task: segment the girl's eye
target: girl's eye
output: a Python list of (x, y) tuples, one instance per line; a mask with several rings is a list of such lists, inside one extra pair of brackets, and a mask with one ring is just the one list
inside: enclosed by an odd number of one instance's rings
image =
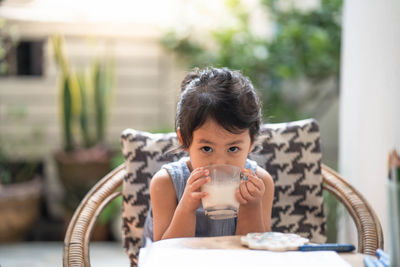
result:
[(208, 152), (206, 153), (211, 152), (212, 152), (212, 148), (208, 146), (205, 146), (200, 149), (204, 152)]
[(231, 147), (227, 150), (229, 150), (229, 152), (238, 152), (239, 150), (239, 148), (237, 147)]

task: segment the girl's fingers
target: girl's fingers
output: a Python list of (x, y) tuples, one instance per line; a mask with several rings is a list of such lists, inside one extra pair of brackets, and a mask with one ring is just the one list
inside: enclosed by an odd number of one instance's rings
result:
[(187, 182), (188, 184), (192, 184), (193, 183), (200, 178), (207, 176), (209, 173), (209, 171), (201, 167), (202, 168), (198, 168), (194, 170), (193, 170)]
[(192, 183), (191, 186), (193, 191), (196, 191), (201, 188), (201, 186), (209, 182), (210, 182), (211, 179), (210, 176), (204, 176), (201, 178), (199, 178)]
[(258, 192), (260, 192), (259, 188), (254, 185), (253, 182), (249, 181), (246, 182), (247, 190), (249, 193), (253, 198), (257, 196), (258, 194)]
[[(248, 180), (252, 185), (253, 186), (248, 187), (251, 194), (252, 193), (256, 191), (254, 190), (264, 191), (264, 183), (261, 179), (256, 176), (252, 170), (243, 170), (243, 173), (247, 176)], [(254, 186), (255, 188), (252, 187)], [(248, 185), (250, 185), (249, 183)]]
[(264, 186), (264, 184), (262, 180), (256, 176), (254, 175), (249, 175), (248, 177), (248, 181), (252, 183), (258, 190), (262, 190)]
[(252, 200), (253, 198), (249, 193), (248, 189), (247, 188), (247, 184), (246, 186), (247, 181), (242, 181), (239, 187), (240, 193), (243, 198), (248, 201), (248, 200)]
[(197, 199), (201, 199), (209, 195), (208, 194), (207, 192), (192, 192), (191, 194), (192, 198)]
[(239, 204), (246, 204), (247, 202), (247, 200), (243, 198), (243, 197), (240, 192), (240, 188), (239, 187), (236, 191), (236, 199), (238, 200)]

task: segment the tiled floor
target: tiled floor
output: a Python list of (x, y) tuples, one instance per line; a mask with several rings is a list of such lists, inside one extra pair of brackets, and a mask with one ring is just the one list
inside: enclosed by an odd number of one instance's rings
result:
[[(33, 267), (47, 267), (62, 266), (62, 258), (63, 242), (27, 242), (23, 243), (0, 244), (0, 267), (24, 267), (28, 266)], [(90, 258), (91, 266), (95, 267), (124, 266), (129, 266), (129, 259), (124, 253), (120, 242), (92, 242), (90, 246)]]

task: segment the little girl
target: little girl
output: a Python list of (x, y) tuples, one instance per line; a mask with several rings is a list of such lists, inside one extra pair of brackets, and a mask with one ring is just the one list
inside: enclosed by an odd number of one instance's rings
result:
[[(236, 235), (244, 235), (250, 232), (261, 232), (270, 231), (270, 220), (274, 189), (273, 181), (269, 173), (247, 157), (252, 148), (261, 124), (261, 105), (256, 93), (250, 81), (239, 72), (226, 69), (213, 68), (194, 72), (187, 75), (181, 85), (182, 93), (178, 104), (175, 125), (178, 138), (182, 149), (188, 152), (189, 157), (183, 158), (176, 162), (164, 165), (152, 178), (150, 186), (151, 205), (149, 214), (144, 227), (143, 236), (155, 241), (163, 239), (181, 237)], [(206, 216), (201, 205), (201, 199), (207, 196), (207, 192), (201, 192), (201, 186), (210, 181), (209, 172), (202, 167), (213, 164), (227, 164), (241, 167), (243, 174), (249, 178), (242, 181), (236, 192), (236, 199), (240, 204), (237, 218), (218, 220), (213, 220)]]

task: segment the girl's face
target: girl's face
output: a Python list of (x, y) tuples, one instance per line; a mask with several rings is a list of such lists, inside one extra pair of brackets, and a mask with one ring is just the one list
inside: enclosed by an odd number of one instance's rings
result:
[(207, 119), (205, 123), (199, 128), (193, 132), (193, 139), (191, 145), (186, 150), (190, 156), (192, 167), (194, 169), (214, 164), (224, 164), (233, 165), (242, 168), (244, 167), (248, 154), (251, 150), (252, 146), (248, 128), (239, 134), (230, 133), (212, 119)]

